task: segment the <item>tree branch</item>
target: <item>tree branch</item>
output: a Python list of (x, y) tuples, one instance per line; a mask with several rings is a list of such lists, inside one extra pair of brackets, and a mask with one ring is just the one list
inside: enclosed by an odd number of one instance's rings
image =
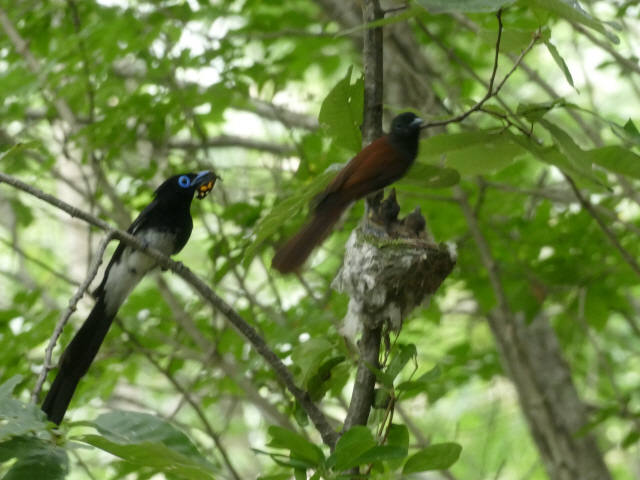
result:
[(563, 172), (564, 177), (571, 187), (583, 208), (592, 216), (611, 243), (620, 253), (625, 261), (640, 278), (640, 266), (633, 256), (623, 247), (612, 230), (606, 225), (597, 213), (588, 199), (582, 195), (572, 178), (567, 174)]
[(10, 185), (34, 196), (66, 212), (72, 216), (82, 220), (105, 231), (112, 236), (135, 249), (143, 252), (165, 269), (170, 270), (179, 276), (194, 289), (209, 303), (219, 310), (236, 329), (246, 338), (273, 369), (278, 377), (284, 384), (305, 411), (319, 432), (325, 444), (333, 448), (337, 440), (338, 435), (331, 426), (324, 415), (311, 400), (306, 392), (300, 389), (295, 383), (294, 377), (284, 364), (252, 326), (247, 323), (237, 312), (220, 297), (202, 280), (181, 263), (174, 261), (157, 250), (144, 245), (140, 240), (124, 231), (115, 229), (109, 224), (46, 193), (7, 174), (0, 172), (0, 181)]
[[(370, 367), (379, 368), (379, 361), (382, 333), (382, 325), (372, 326), (363, 324), (362, 336), (359, 342), (359, 353), (358, 366), (351, 400), (343, 428), (343, 433), (355, 425), (366, 425), (374, 399), (374, 391), (376, 380), (375, 376)], [(364, 30), (364, 100), (363, 143), (368, 144), (383, 134), (382, 123), (383, 89), (383, 40), (381, 27)], [(362, 5), (363, 11), (363, 22), (366, 24), (385, 17), (378, 0), (364, 0)]]

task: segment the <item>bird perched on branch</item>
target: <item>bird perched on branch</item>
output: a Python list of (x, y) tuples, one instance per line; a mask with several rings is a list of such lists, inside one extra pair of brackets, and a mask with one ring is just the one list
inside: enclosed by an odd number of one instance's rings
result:
[[(105, 271), (103, 280), (95, 291), (96, 304), (86, 320), (62, 354), (59, 364), (59, 370), (41, 407), (51, 421), (59, 426), (80, 380), (87, 372), (97, 353), (120, 307), (141, 279), (156, 266), (156, 262), (142, 252), (120, 242)], [(192, 173), (173, 176), (160, 185), (155, 192), (155, 198), (140, 214), (127, 231), (149, 246), (169, 255), (180, 252), (190, 237), (193, 226), (190, 208), (195, 193), (198, 199), (204, 199), (212, 189), (218, 177), (214, 172), (204, 171), (197, 174)]]
[(406, 112), (397, 116), (392, 120), (390, 133), (379, 138), (363, 149), (342, 169), (336, 177), (317, 198), (311, 220), (286, 244), (278, 250), (272, 261), (272, 267), (284, 274), (298, 270), (304, 263), (315, 247), (322, 243), (347, 207), (353, 202), (388, 186), (403, 177), (412, 165), (418, 153), (420, 127), (422, 120), (411, 112)]

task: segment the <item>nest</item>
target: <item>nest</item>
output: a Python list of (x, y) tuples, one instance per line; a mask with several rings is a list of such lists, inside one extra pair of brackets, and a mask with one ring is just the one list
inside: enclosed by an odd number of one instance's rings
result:
[(399, 331), (405, 319), (418, 305), (428, 306), (429, 300), (452, 270), (457, 258), (455, 243), (450, 242), (437, 244), (424, 239), (424, 233), (416, 235), (423, 238), (384, 238), (372, 231), (366, 223), (353, 231), (346, 245), (346, 251), (343, 266), (332, 283), (333, 288), (350, 296), (348, 312), (344, 320), (343, 334), (352, 337), (364, 325), (371, 328), (381, 326), (391, 331)]

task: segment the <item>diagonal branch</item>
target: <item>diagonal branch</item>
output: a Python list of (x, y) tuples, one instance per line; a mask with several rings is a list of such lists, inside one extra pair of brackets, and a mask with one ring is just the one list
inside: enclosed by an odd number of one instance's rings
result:
[(619, 251), (623, 258), (629, 265), (636, 274), (640, 277), (640, 265), (631, 254), (631, 253), (622, 246), (615, 234), (604, 222), (598, 214), (589, 200), (583, 196), (573, 180), (569, 175), (563, 172), (565, 178), (573, 190), (578, 200), (582, 206), (594, 219), (615, 248)]
[(338, 435), (329, 423), (326, 417), (309, 397), (307, 393), (298, 387), (295, 382), (294, 377), (278, 356), (273, 352), (265, 341), (252, 326), (248, 323), (228, 304), (220, 297), (201, 279), (182, 264), (171, 259), (156, 249), (147, 247), (137, 238), (124, 231), (115, 229), (108, 223), (66, 203), (46, 193), (7, 174), (0, 172), (0, 181), (8, 184), (34, 196), (66, 212), (72, 216), (80, 219), (105, 231), (112, 236), (135, 249), (143, 252), (165, 269), (170, 270), (179, 276), (194, 289), (209, 303), (221, 312), (234, 327), (251, 343), (256, 351), (264, 358), (287, 388), (305, 411), (319, 432), (325, 444), (333, 448), (338, 439)]

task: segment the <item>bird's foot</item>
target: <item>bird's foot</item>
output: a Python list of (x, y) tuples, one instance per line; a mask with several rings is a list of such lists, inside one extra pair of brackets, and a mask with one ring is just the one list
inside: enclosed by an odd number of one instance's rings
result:
[[(184, 266), (183, 262), (179, 261), (175, 262), (178, 264), (177, 268), (173, 270), (182, 269)], [(169, 270), (169, 268), (163, 267), (161, 267), (161, 271), (165, 272), (165, 271)]]

